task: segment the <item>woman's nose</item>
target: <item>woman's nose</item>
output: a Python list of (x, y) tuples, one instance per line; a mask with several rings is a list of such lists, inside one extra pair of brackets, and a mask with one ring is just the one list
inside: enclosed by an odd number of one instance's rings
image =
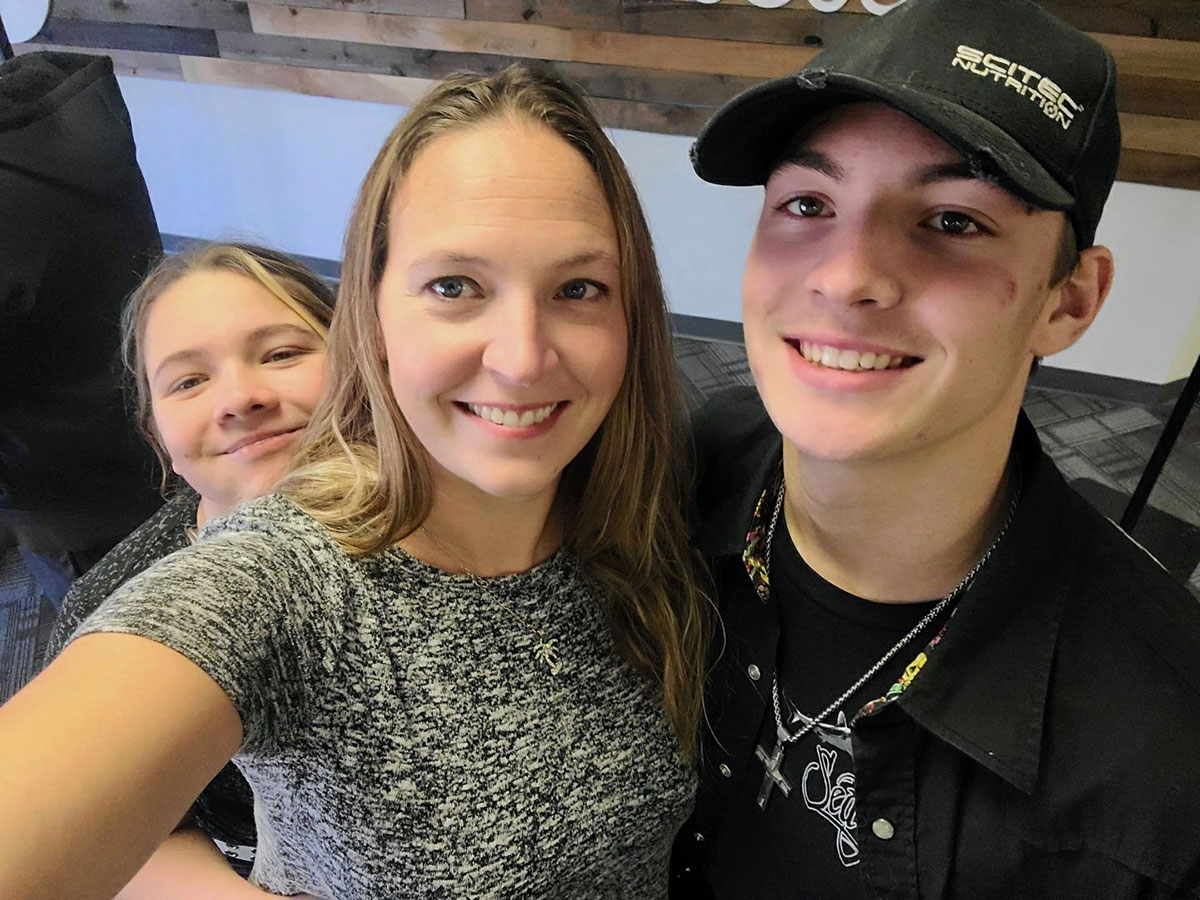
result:
[(498, 307), (483, 356), (483, 365), (504, 381), (520, 385), (535, 384), (557, 365), (558, 356), (549, 337), (546, 315), (535, 300), (524, 299)]

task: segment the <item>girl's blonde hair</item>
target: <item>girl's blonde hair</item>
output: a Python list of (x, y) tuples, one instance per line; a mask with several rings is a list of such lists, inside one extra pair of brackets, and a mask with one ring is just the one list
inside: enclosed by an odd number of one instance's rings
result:
[(595, 173), (607, 198), (617, 233), (628, 336), (628, 363), (617, 397), (596, 435), (566, 470), (559, 490), (566, 512), (564, 542), (606, 592), (611, 630), (620, 651), (643, 675), (661, 685), (668, 714), (686, 756), (694, 755), (701, 711), (708, 630), (707, 598), (699, 591), (682, 510), (685, 495), (681, 411), (665, 300), (646, 222), (624, 164), (580, 96), (558, 77), (514, 66), (494, 76), (463, 74), (447, 78), (420, 100), (388, 136), (364, 180), (348, 228), (338, 303), (329, 341), (329, 384), (280, 490), (327, 527), (350, 554), (367, 554), (389, 547), (416, 529), (431, 510), (433, 489), (426, 454), (397, 405), (387, 378), (375, 300), (388, 253), (389, 217), (395, 191), (419, 152), (439, 135), (507, 117), (548, 128), (581, 153)]
[(172, 472), (171, 461), (155, 426), (143, 350), (146, 323), (153, 304), (166, 290), (190, 274), (209, 271), (226, 271), (245, 276), (265, 288), (325, 341), (333, 313), (334, 291), (322, 278), (291, 257), (273, 250), (247, 243), (211, 243), (199, 245), (161, 259), (129, 297), (121, 312), (121, 356), (125, 369), (137, 427), (156, 455), (162, 471), (161, 486), (165, 492)]

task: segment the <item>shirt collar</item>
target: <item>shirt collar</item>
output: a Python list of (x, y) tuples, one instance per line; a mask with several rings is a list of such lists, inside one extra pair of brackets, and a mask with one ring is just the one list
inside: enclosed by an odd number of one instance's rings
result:
[(1023, 478), (1022, 497), (1009, 529), (957, 609), (938, 647), (910, 688), (896, 701), (914, 720), (1022, 791), (1031, 792), (1036, 782), (1040, 763), (1045, 705), (1065, 593), (1064, 561), (1056, 537), (1068, 528), (1061, 511), (1073, 505), (1063, 499), (1069, 487), (1042, 449), (1034, 428), (1022, 412), (1012, 446), (1021, 463)]
[[(782, 457), (782, 438), (767, 415), (756, 395), (745, 391), (729, 391), (729, 409), (733, 409), (738, 427), (750, 427), (745, 440), (737, 442), (738, 452), (733, 459), (722, 458), (722, 472), (702, 475), (700, 491), (705, 493), (707, 482), (715, 483), (711, 493), (717, 496), (709, 501), (700, 498), (705, 512), (695, 531), (694, 544), (700, 551), (713, 557), (743, 554), (747, 546), (748, 530), (753, 528), (754, 513), (775, 473), (779, 470)], [(721, 415), (716, 415), (711, 427), (722, 427)], [(768, 508), (764, 511), (768, 520), (772, 510)], [(741, 487), (730, 490), (729, 485)]]

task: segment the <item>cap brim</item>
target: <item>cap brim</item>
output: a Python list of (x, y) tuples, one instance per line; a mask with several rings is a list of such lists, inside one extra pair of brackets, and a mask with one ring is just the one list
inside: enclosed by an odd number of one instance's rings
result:
[(1069, 210), (1075, 205), (1071, 194), (1039, 162), (1012, 137), (985, 118), (960, 105), (903, 85), (880, 83), (844, 74), (809, 72), (761, 84), (732, 99), (709, 120), (692, 147), (692, 163), (699, 177), (712, 183), (728, 185), (764, 185), (798, 130), (817, 114), (833, 106), (856, 100), (880, 100), (908, 115), (959, 151), (971, 164), (980, 166), (982, 176), (998, 178), (1002, 185), (1027, 202), (1046, 209)]

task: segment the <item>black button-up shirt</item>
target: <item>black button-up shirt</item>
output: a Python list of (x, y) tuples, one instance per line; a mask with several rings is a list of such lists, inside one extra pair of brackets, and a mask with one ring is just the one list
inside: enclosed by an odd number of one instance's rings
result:
[[(1200, 897), (1200, 605), (1145, 552), (1071, 490), (1045, 454), (1030, 423), (1022, 416), (1012, 447), (1021, 462), (1023, 497), (1007, 534), (905, 691), (856, 715), (852, 725), (861, 878), (880, 898), (1113, 898)], [(696, 437), (700, 460), (698, 546), (710, 557), (724, 626), (724, 648), (711, 677), (703, 769), (696, 809), (677, 839), (671, 874), (673, 898), (707, 898), (706, 850), (720, 840), (724, 814), (744, 778), (761, 779), (764, 770), (753, 754), (757, 737), (769, 710), (780, 622), (759, 595), (743, 558), (756, 507), (779, 464), (782, 442), (752, 390), (736, 389), (711, 400), (697, 420)], [(779, 884), (779, 895), (805, 897), (803, 884)]]

